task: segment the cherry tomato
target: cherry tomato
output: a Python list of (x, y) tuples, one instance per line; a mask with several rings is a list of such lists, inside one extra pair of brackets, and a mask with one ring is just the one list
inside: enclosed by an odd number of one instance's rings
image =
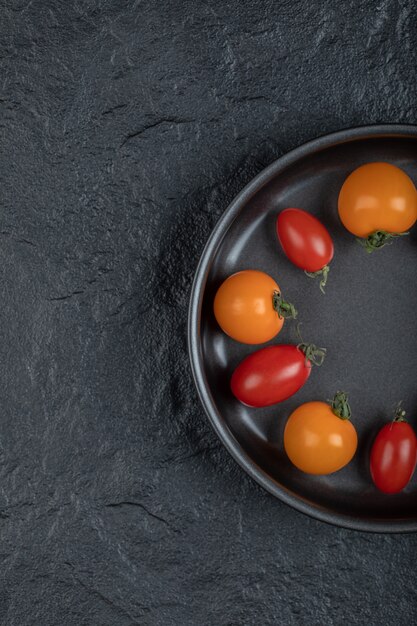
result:
[(235, 397), (244, 404), (253, 407), (264, 407), (280, 402), (290, 397), (302, 387), (310, 375), (312, 363), (319, 365), (324, 361), (325, 351), (311, 344), (300, 344), (299, 346), (293, 345), (276, 345), (263, 348), (246, 357), (235, 370), (231, 379), (231, 390)]
[(334, 256), (334, 248), (332, 240), (327, 230), (319, 220), (308, 212), (295, 208), (289, 208), (282, 211), (278, 216), (276, 226), (278, 238), (286, 255), (293, 264), (307, 272), (311, 276), (321, 276), (320, 287), (323, 291), (329, 270), (328, 265)]
[(284, 318), (295, 318), (297, 313), (293, 305), (284, 301), (278, 284), (266, 273), (253, 270), (246, 270), (234, 274), (225, 280), (216, 293), (214, 304), (214, 312), (217, 322), (225, 333), (237, 341), (248, 344), (257, 344), (267, 342), (279, 333), (284, 323)]
[(335, 396), (332, 405), (319, 401), (308, 402), (298, 407), (290, 416), (285, 427), (284, 436), (284, 447), (289, 458), (296, 467), (304, 472), (312, 474), (330, 474), (344, 467), (353, 457), (357, 448), (357, 434), (353, 425), (350, 421), (350, 408), (347, 402), (347, 395), (339, 391)]
[(412, 477), (417, 462), (417, 439), (413, 429), (404, 418), (405, 412), (400, 410), (394, 420), (390, 423), (385, 425), (379, 432), (372, 446), (370, 460), (370, 470), (373, 481), (377, 488), (383, 492), (389, 494), (397, 493), (404, 489)]
[(417, 192), (413, 183), (406, 173), (397, 167), (387, 163), (377, 162), (363, 165), (352, 172), (345, 181), (340, 192), (338, 202), (338, 209), (340, 218), (345, 227), (352, 233), (358, 237), (367, 239), (365, 246), (369, 252), (383, 246), (390, 237), (403, 233), (412, 227), (417, 219)]

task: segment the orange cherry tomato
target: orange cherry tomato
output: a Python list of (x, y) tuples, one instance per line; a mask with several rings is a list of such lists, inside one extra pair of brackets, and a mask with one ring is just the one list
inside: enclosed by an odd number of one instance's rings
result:
[(292, 305), (282, 300), (280, 288), (276, 282), (266, 273), (253, 270), (246, 270), (234, 274), (225, 280), (216, 293), (214, 304), (214, 311), (217, 322), (225, 333), (237, 341), (248, 344), (260, 344), (268, 341), (278, 334), (282, 328), (285, 317), (296, 317), (296, 311)]
[[(417, 192), (413, 183), (406, 173), (399, 168), (389, 163), (377, 162), (363, 165), (352, 172), (345, 181), (339, 194), (338, 205), (339, 216), (346, 229), (360, 238), (366, 238), (376, 233), (403, 233), (412, 227), (417, 219)], [(379, 244), (378, 239), (373, 247), (381, 247), (385, 241)]]
[(284, 447), (289, 458), (296, 467), (304, 472), (312, 474), (329, 474), (343, 468), (353, 457), (357, 448), (357, 434), (353, 425), (350, 421), (350, 411), (346, 394), (338, 391), (331, 406), (324, 402), (315, 401), (306, 403), (297, 408), (288, 419), (284, 433)]

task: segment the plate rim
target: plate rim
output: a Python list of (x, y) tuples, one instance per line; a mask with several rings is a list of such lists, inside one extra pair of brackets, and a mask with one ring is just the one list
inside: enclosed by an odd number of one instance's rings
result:
[(319, 521), (353, 530), (381, 533), (409, 533), (417, 531), (417, 520), (384, 520), (360, 518), (336, 512), (331, 512), (290, 492), (282, 485), (272, 479), (247, 453), (233, 434), (217, 409), (208, 387), (203, 366), (203, 359), (199, 331), (202, 302), (206, 284), (212, 261), (227, 231), (245, 203), (263, 186), (273, 177), (303, 157), (337, 144), (369, 138), (398, 137), (408, 137), (417, 140), (417, 125), (409, 124), (376, 124), (348, 128), (320, 136), (296, 147), (272, 162), (249, 181), (227, 206), (216, 223), (206, 243), (198, 263), (191, 288), (188, 312), (187, 333), (188, 352), (193, 379), (202, 405), (213, 429), (223, 445), (232, 457), (247, 474), (269, 493), (297, 511)]

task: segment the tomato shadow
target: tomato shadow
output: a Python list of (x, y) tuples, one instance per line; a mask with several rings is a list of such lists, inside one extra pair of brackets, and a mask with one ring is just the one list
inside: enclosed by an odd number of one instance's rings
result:
[(363, 429), (358, 438), (357, 458), (359, 462), (359, 471), (362, 476), (369, 476), (369, 462), (371, 449), (376, 436), (378, 432), (382, 427), (383, 425), (387, 423), (386, 415), (381, 413), (364, 429)]

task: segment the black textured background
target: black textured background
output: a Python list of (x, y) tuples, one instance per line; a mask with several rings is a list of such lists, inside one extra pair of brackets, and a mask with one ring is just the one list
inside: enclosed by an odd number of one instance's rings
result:
[(341, 128), (376, 122), (417, 123), (417, 33), (412, 1), (314, 2), (126, 1), (3, 0), (0, 4), (0, 222), (1, 319), (0, 519), (0, 623), (7, 625), (177, 626), (408, 625), (417, 620), (415, 583), (417, 537), (368, 535), (327, 526), (298, 514), (263, 492), (235, 465), (211, 431), (191, 382), (185, 336), (188, 296), (194, 269), (213, 225), (235, 193), (270, 161), (310, 138)]

